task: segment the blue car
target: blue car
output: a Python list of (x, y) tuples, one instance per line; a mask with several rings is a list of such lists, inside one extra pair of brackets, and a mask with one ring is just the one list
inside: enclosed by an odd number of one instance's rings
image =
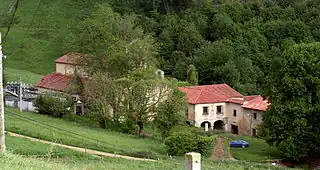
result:
[(230, 147), (240, 147), (244, 148), (249, 146), (249, 143), (243, 140), (234, 140), (230, 142)]

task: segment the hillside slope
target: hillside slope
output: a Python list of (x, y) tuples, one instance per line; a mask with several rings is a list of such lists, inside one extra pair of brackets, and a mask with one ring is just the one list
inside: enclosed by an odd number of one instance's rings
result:
[[(90, 1), (82, 0), (53, 0), (49, 1), (33, 0), (26, 1), (21, 1), (16, 16), (16, 21), (11, 30), (4, 45), (4, 52), (8, 58), (5, 61), (5, 68), (11, 68), (30, 71), (31, 72), (43, 75), (54, 71), (54, 60), (56, 59), (64, 53), (72, 50), (72, 37), (70, 33), (77, 24), (80, 21), (91, 13), (91, 9), (97, 2), (101, 3), (105, 0), (94, 0)], [(9, 11), (13, 1), (11, 0), (0, 0), (0, 11)], [(0, 31), (4, 33), (6, 29), (0, 27)]]

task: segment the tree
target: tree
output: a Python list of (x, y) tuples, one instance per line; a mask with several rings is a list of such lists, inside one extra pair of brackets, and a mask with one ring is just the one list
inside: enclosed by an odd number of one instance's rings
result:
[(160, 77), (155, 76), (155, 69), (139, 69), (132, 72), (127, 79), (128, 83), (128, 88), (124, 90), (128, 92), (124, 99), (125, 100), (124, 105), (128, 105), (128, 112), (130, 115), (132, 114), (135, 121), (139, 128), (138, 131), (138, 135), (143, 134), (144, 124), (152, 120), (156, 113), (157, 107), (161, 103), (166, 99), (168, 94), (172, 87), (169, 82), (165, 79)]
[(77, 39), (77, 43), (81, 52), (89, 54), (88, 56), (81, 58), (79, 62), (85, 67), (85, 71), (90, 74), (94, 74), (96, 72), (108, 72), (108, 76), (118, 78), (123, 76), (135, 69), (142, 68), (146, 66), (153, 66), (157, 63), (155, 57), (156, 53), (155, 42), (151, 35), (144, 34), (142, 29), (134, 24), (135, 16), (121, 16), (113, 11), (110, 7), (105, 7), (101, 5), (97, 5), (95, 13), (94, 11), (91, 17), (82, 22), (79, 27)]
[(173, 127), (177, 125), (182, 124), (185, 119), (185, 113), (187, 104), (184, 97), (184, 93), (180, 91), (177, 89), (173, 89), (173, 91), (164, 102), (160, 103), (157, 109), (157, 114), (156, 114), (154, 122), (157, 127), (160, 131), (163, 138), (169, 136), (169, 132)]
[(187, 81), (193, 85), (198, 85), (198, 74), (194, 65), (191, 65), (188, 67), (187, 76), (188, 74)]
[(320, 73), (319, 71), (320, 67), (319, 63), (320, 59), (320, 43), (312, 43), (308, 44), (299, 44), (288, 46), (281, 56), (275, 58), (272, 65), (273, 67), (272, 71), (269, 76), (269, 87), (270, 87), (266, 93), (269, 97), (272, 104), (270, 109), (263, 115), (263, 122), (261, 130), (263, 136), (269, 144), (278, 147), (282, 154), (288, 158), (298, 160), (305, 157), (318, 154), (320, 150), (319, 144), (320, 138), (320, 124), (318, 120), (320, 116), (319, 104), (320, 84)]

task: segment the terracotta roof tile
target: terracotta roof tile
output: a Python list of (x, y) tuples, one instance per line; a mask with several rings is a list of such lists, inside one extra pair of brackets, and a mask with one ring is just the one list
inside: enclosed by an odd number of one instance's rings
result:
[(210, 103), (227, 102), (231, 102), (242, 103), (241, 100), (234, 99), (237, 98), (243, 98), (243, 96), (232, 88), (226, 84), (216, 84), (214, 85), (210, 85), (194, 86), (180, 87), (179, 89), (187, 94), (188, 103), (193, 104)]
[(269, 105), (268, 100), (263, 100), (262, 96), (258, 95), (250, 96), (243, 96), (232, 88), (226, 84), (217, 84), (215, 85), (191, 86), (181, 87), (179, 89), (184, 92), (186, 93), (186, 98), (187, 96), (188, 103), (193, 104), (217, 103), (223, 102), (227, 102), (234, 103), (242, 105), (243, 108), (257, 110), (266, 111)]
[(265, 111), (268, 109), (269, 104), (268, 100), (264, 100), (262, 96), (258, 95), (260, 96), (246, 96), (245, 98), (249, 99), (247, 100), (246, 100), (242, 106), (243, 108), (256, 110)]
[(76, 64), (76, 59), (80, 58), (81, 57), (87, 56), (87, 54), (84, 54), (76, 52), (71, 52), (69, 53), (68, 53), (64, 55), (56, 60), (55, 61), (56, 63), (71, 64)]
[(37, 87), (42, 88), (58, 91), (65, 91), (68, 87), (71, 81), (71, 77), (69, 76), (64, 75), (57, 73), (54, 72), (42, 78), (41, 79), (36, 85)]

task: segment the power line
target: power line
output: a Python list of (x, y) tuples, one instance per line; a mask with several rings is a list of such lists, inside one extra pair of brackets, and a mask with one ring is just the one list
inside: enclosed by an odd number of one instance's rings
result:
[(14, 10), (11, 17), (8, 27), (6, 33), (5, 33), (1, 43), (0, 44), (1, 45), (4, 43), (7, 37), (13, 23), (15, 15), (17, 11), (19, 4), (20, 0), (16, 0), (16, 2), (14, 6)]
[[(131, 153), (141, 157), (145, 157), (146, 155), (141, 154), (137, 153), (132, 153), (133, 150), (139, 151), (136, 149), (132, 148), (131, 152), (129, 152), (122, 147), (103, 141), (85, 136), (82, 135), (68, 130), (51, 125), (35, 120), (10, 111), (6, 111), (7, 115), (23, 120), (28, 120), (30, 121), (46, 127), (48, 128), (49, 127), (60, 130), (70, 133), (79, 137), (81, 137), (80, 139), (88, 142), (92, 142), (92, 141), (102, 143), (108, 145), (110, 145), (114, 148), (106, 147), (106, 149), (114, 149), (121, 152), (128, 154), (130, 154)], [(171, 161), (171, 163), (167, 162), (159, 161), (159, 163), (164, 164), (170, 165), (175, 164), (180, 166), (184, 166), (184, 164), (179, 162), (183, 161), (172, 158), (170, 158), (162, 156), (161, 157), (157, 156), (159, 158), (167, 158), (167, 161)], [(202, 165), (203, 168), (210, 169), (217, 169), (208, 166)], [(91, 141), (90, 141), (85, 139), (91, 139)], [(128, 146), (130, 145), (125, 145)]]
[[(38, 3), (35, 11), (33, 15), (32, 13), (32, 18), (30, 22), (30, 25), (29, 23), (26, 29), (25, 27), (25, 31), (22, 38), (21, 39), (21, 43), (19, 44), (24, 44), (25, 39), (28, 31), (30, 31), (36, 17), (41, 5), (42, 0), (38, 0), (40, 1)], [(13, 56), (18, 53), (19, 49), (20, 48), (16, 48), (16, 50), (11, 54), (9, 55)], [(43, 30), (47, 30), (45, 29), (40, 29)]]
[[(115, 149), (121, 152), (128, 154), (133, 154), (142, 157), (148, 157), (149, 159), (150, 155), (149, 154), (145, 155), (145, 154), (136, 153), (132, 152), (135, 151), (139, 152), (139, 150), (133, 148), (132, 147), (131, 152), (126, 149), (128, 148), (124, 148), (120, 146), (114, 145), (114, 144), (103, 141), (97, 139), (91, 138), (87, 136), (84, 136), (80, 134), (73, 132), (72, 131), (57, 127), (51, 125), (38, 121), (32, 119), (21, 115), (13, 112), (10, 112), (6, 111), (7, 113), (11, 113), (6, 115), (13, 116), (15, 116), (21, 119), (28, 120), (36, 123), (42, 125), (56, 129), (70, 133), (76, 136), (81, 137), (81, 139), (88, 142), (92, 142), (92, 141), (100, 143), (111, 146), (114, 148), (107, 147), (107, 148), (111, 150), (111, 149)], [(164, 156), (152, 155), (158, 158), (164, 158), (162, 157)], [(86, 140), (86, 139), (90, 139), (91, 141)], [(125, 146), (129, 146), (129, 147), (131, 146), (127, 145)]]

